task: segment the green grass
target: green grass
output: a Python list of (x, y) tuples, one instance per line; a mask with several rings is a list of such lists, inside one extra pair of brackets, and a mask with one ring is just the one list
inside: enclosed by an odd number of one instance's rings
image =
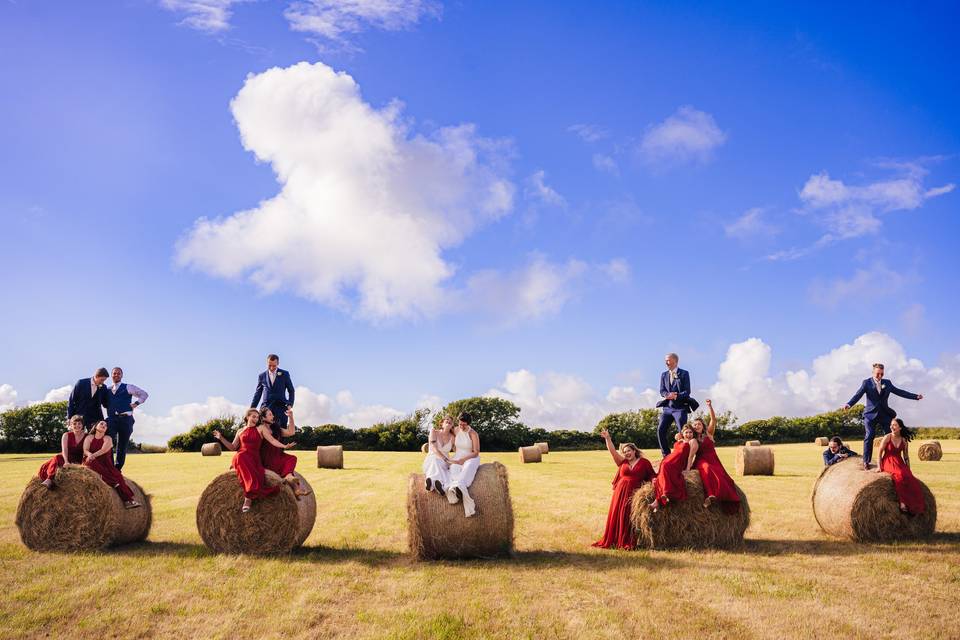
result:
[[(419, 468), (421, 455), (412, 453), (346, 452), (345, 470), (318, 470), (311, 454), (299, 451), (300, 469), (317, 491), (319, 519), (304, 549), (282, 558), (212, 556), (202, 544), (195, 526), (195, 505), (206, 484), (229, 465), (229, 457), (204, 458), (197, 454), (130, 455), (125, 471), (153, 495), (154, 523), (148, 542), (103, 552), (73, 555), (32, 553), (21, 545), (13, 520), (19, 495), (45, 455), (0, 455), (0, 638), (48, 637), (187, 638), (381, 638), (400, 639), (697, 637), (720, 638), (957, 637), (960, 626), (960, 441), (943, 441), (945, 456), (941, 462), (914, 462), (914, 471), (938, 496), (938, 535), (926, 543), (863, 545), (826, 538), (814, 522), (809, 491), (821, 467), (820, 448), (812, 444), (776, 445), (776, 477), (736, 478), (750, 499), (754, 517), (742, 551), (627, 552), (595, 550), (588, 545), (601, 535), (615, 469), (606, 452), (550, 453), (540, 465), (519, 465), (516, 454), (485, 454), (483, 459), (507, 464), (516, 519), (516, 557), (510, 560), (418, 563), (406, 556), (405, 477)], [(732, 471), (735, 449), (720, 448), (721, 459)]]

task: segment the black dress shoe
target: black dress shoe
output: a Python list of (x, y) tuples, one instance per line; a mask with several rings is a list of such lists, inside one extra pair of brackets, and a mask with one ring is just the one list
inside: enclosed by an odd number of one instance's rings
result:
[(425, 488), (428, 492), (433, 490), (432, 480), (430, 478), (426, 478), (428, 479), (425, 479)]
[(438, 481), (434, 483), (434, 489), (441, 495), (445, 495), (445, 493), (442, 484)]
[(456, 487), (455, 490), (456, 495), (459, 501), (463, 499), (463, 494), (459, 487)]

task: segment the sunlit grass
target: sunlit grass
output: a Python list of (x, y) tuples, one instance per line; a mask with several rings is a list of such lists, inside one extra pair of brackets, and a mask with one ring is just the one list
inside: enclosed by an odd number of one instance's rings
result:
[[(776, 446), (776, 477), (737, 478), (751, 502), (754, 518), (741, 551), (615, 552), (591, 549), (589, 544), (601, 535), (615, 469), (606, 452), (550, 453), (542, 464), (520, 465), (515, 454), (483, 454), (507, 464), (516, 518), (516, 557), (508, 561), (416, 563), (406, 556), (406, 474), (419, 469), (420, 453), (347, 452), (344, 470), (319, 470), (309, 452), (299, 452), (300, 468), (318, 494), (318, 521), (304, 549), (280, 558), (214, 556), (202, 546), (195, 524), (195, 505), (205, 485), (229, 465), (229, 457), (204, 458), (197, 454), (131, 455), (125, 471), (153, 495), (154, 525), (148, 542), (100, 553), (74, 555), (33, 553), (21, 546), (13, 520), (20, 493), (45, 456), (0, 456), (0, 627), (0, 638), (46, 637), (193, 638), (388, 638), (397, 639), (698, 637), (717, 638), (957, 637), (960, 623), (960, 441), (945, 441), (942, 462), (913, 462), (916, 473), (936, 493), (939, 510), (936, 538), (926, 543), (862, 545), (829, 539), (821, 533), (811, 513), (810, 490), (821, 465), (820, 448), (812, 444)], [(732, 471), (735, 449), (721, 448), (721, 459)]]

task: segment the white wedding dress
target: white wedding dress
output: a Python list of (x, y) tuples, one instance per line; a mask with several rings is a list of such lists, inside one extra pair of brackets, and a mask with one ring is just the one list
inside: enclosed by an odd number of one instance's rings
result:
[[(464, 511), (467, 518), (475, 515), (475, 503), (468, 491), (476, 475), (480, 462), (479, 456), (468, 459), (464, 464), (451, 464), (449, 472), (449, 485), (446, 494), (451, 504), (455, 504), (458, 500), (455, 489), (460, 489), (463, 496)], [(472, 440), (469, 433), (457, 429), (455, 440), (456, 452), (454, 458), (460, 458), (470, 454), (473, 450)]]
[(431, 480), (433, 484), (439, 482), (444, 489), (449, 485), (449, 459), (448, 455), (454, 444), (454, 439), (448, 440), (446, 444), (442, 444), (438, 436), (433, 445), (444, 454), (443, 459), (434, 452), (433, 447), (429, 448), (422, 467), (425, 479)]

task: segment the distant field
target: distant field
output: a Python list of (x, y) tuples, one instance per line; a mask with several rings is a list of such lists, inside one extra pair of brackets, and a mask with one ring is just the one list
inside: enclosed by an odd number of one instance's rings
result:
[[(312, 454), (299, 451), (300, 469), (318, 493), (318, 520), (305, 548), (287, 557), (268, 559), (211, 555), (203, 545), (195, 528), (195, 505), (207, 482), (228, 468), (230, 457), (204, 458), (195, 453), (128, 456), (127, 473), (153, 495), (154, 525), (148, 542), (102, 553), (72, 555), (32, 553), (21, 545), (13, 521), (19, 495), (46, 455), (0, 455), (0, 633), (0, 638), (49, 637), (94, 638), (534, 638), (958, 638), (960, 627), (960, 441), (945, 441), (942, 462), (914, 462), (914, 471), (936, 494), (939, 512), (936, 538), (924, 544), (861, 545), (825, 538), (811, 514), (810, 490), (821, 465), (820, 448), (812, 444), (776, 445), (776, 477), (736, 478), (751, 502), (753, 518), (744, 549), (736, 552), (609, 552), (588, 546), (602, 533), (615, 468), (606, 452), (550, 453), (542, 464), (519, 465), (516, 454), (484, 454), (507, 465), (516, 519), (516, 559), (493, 561), (417, 563), (406, 556), (405, 497), (408, 473), (420, 469), (420, 453), (346, 452), (345, 470), (318, 470)], [(721, 448), (720, 457), (732, 471), (735, 449)]]

